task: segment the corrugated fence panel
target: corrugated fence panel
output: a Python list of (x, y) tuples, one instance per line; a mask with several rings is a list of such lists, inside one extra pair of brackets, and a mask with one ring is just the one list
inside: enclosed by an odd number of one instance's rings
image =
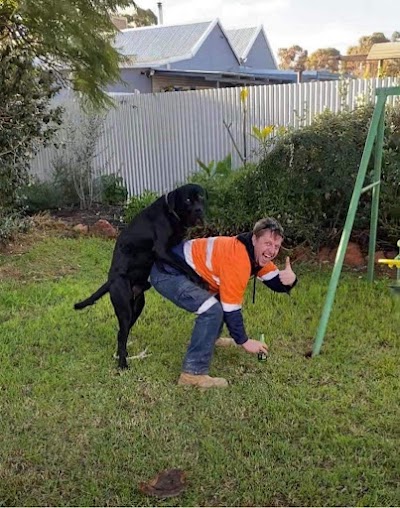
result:
[[(104, 115), (103, 130), (97, 145), (97, 152), (94, 162), (94, 173), (111, 174), (116, 173), (122, 176), (131, 195), (141, 194), (145, 189), (163, 192), (185, 181), (189, 174), (199, 170), (196, 158), (207, 164), (212, 160), (221, 160), (231, 153), (234, 167), (241, 166), (241, 158), (235, 149), (229, 135), (228, 128), (238, 147), (240, 154), (244, 156), (243, 105), (240, 100), (240, 88), (224, 88), (168, 93), (123, 95), (111, 94), (116, 106)], [(246, 103), (247, 113), (246, 143), (248, 160), (256, 160), (258, 143), (251, 134), (253, 125), (262, 128), (268, 125), (300, 127), (311, 123), (315, 115), (327, 109), (337, 112), (343, 107), (353, 108), (360, 100), (373, 101), (376, 87), (398, 86), (400, 80), (393, 78), (305, 83), (301, 84), (251, 86)], [(63, 95), (54, 102), (65, 107), (64, 123), (55, 140), (66, 146), (62, 150), (51, 147), (41, 149), (31, 164), (32, 173), (44, 179), (51, 175), (54, 161), (61, 153), (66, 158), (76, 150), (76, 145), (82, 137), (80, 130), (85, 117), (73, 95)], [(388, 102), (392, 104), (399, 98), (391, 97)]]

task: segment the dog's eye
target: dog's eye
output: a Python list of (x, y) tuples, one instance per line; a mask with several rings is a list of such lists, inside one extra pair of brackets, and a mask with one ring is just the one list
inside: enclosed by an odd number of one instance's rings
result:
[(191, 199), (189, 198), (187, 198), (186, 201), (187, 204), (191, 204)]

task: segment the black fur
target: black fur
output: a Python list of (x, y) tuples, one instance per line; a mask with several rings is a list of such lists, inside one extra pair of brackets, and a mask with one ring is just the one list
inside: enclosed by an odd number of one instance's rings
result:
[(159, 198), (135, 217), (132, 221), (121, 233), (116, 242), (107, 282), (88, 298), (81, 302), (75, 304), (74, 308), (78, 310), (94, 304), (98, 299), (109, 292), (110, 296), (119, 324), (117, 352), (118, 358), (118, 364), (121, 369), (127, 368), (127, 340), (130, 330), (140, 315), (145, 304), (144, 292), (151, 286), (148, 280), (151, 268), (155, 260), (164, 261), (186, 273), (190, 279), (197, 283), (201, 283), (199, 276), (183, 261), (169, 253), (169, 249), (183, 240), (189, 227), (202, 223), (204, 218), (204, 205), (205, 191), (199, 185), (187, 184)]

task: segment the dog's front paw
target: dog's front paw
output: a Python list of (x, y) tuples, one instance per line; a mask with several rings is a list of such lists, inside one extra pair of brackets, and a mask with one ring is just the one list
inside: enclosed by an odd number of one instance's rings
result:
[(129, 365), (128, 364), (127, 359), (124, 355), (124, 357), (119, 357), (118, 355), (114, 355), (114, 356), (118, 361), (118, 369), (122, 370), (126, 370), (129, 369)]

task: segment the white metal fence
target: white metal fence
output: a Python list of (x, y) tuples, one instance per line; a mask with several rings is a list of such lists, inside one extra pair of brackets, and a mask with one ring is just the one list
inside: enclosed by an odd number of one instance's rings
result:
[[(124, 180), (131, 195), (140, 194), (146, 189), (161, 192), (172, 188), (186, 179), (188, 175), (198, 170), (197, 158), (205, 162), (223, 159), (228, 153), (232, 153), (234, 167), (240, 166), (240, 159), (235, 151), (224, 122), (231, 126), (231, 131), (241, 151), (243, 151), (243, 138), (242, 107), (239, 88), (225, 88), (184, 92), (128, 95), (113, 94), (116, 107), (108, 111), (104, 119), (103, 132), (97, 143), (97, 154), (94, 161), (95, 170), (100, 173), (118, 173)], [(282, 85), (250, 86), (247, 101), (247, 132), (252, 126), (263, 127), (267, 125), (298, 127), (310, 123), (313, 117), (327, 108), (336, 112), (345, 107), (353, 108), (359, 100), (373, 100), (375, 87), (398, 86), (399, 80), (392, 78), (379, 79), (319, 82)], [(76, 151), (76, 144), (85, 141), (79, 131), (83, 116), (76, 99), (69, 95), (56, 101), (65, 107), (65, 123), (58, 135), (58, 141), (64, 143), (63, 160)], [(32, 172), (44, 180), (51, 175), (54, 160), (61, 149), (52, 148), (41, 149), (31, 166)], [(248, 135), (248, 152), (253, 153), (258, 143)]]

